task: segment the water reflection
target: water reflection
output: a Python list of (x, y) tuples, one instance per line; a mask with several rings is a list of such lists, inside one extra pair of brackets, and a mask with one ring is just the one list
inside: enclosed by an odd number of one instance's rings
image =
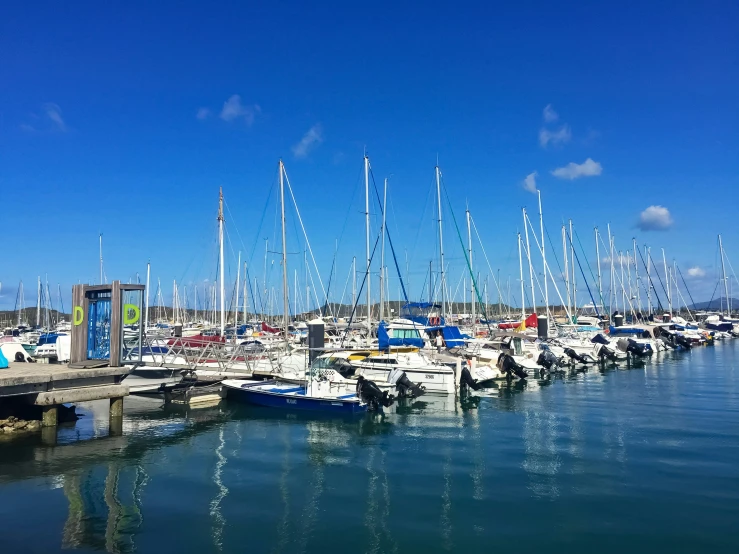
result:
[[(684, 514), (691, 514), (691, 523), (706, 532), (739, 506), (735, 493), (724, 484), (739, 478), (725, 444), (736, 444), (737, 432), (724, 415), (739, 410), (731, 367), (720, 373), (713, 358), (701, 363), (701, 352), (692, 356), (696, 363), (686, 372), (683, 358), (664, 356), (618, 369), (594, 367), (527, 383), (504, 384), (492, 394), (456, 398), (426, 396), (401, 402), (383, 414), (341, 419), (229, 404), (199, 410), (175, 410), (130, 399), (122, 436), (106, 436), (107, 413), (91, 411), (95, 421), (81, 420), (76, 428), (62, 432), (60, 443), (49, 448), (36, 439), (24, 439), (11, 446), (0, 444), (0, 479), (6, 506), (1, 520), (11, 527), (34, 511), (55, 535), (49, 549), (99, 550), (113, 553), (156, 550), (243, 551), (283, 553), (357, 550), (363, 552), (480, 551), (496, 539), (496, 533), (513, 532), (523, 544), (533, 539), (528, 533), (532, 519), (543, 536), (556, 541), (564, 528), (575, 543), (579, 535), (602, 533), (617, 520), (627, 534), (638, 537), (642, 524), (666, 533), (676, 524), (687, 527)], [(675, 482), (706, 514), (705, 521), (676, 496)], [(625, 522), (612, 514), (646, 512)], [(65, 445), (65, 434), (89, 438)], [(737, 504), (723, 507), (716, 499), (722, 495)], [(671, 526), (660, 527), (662, 514), (670, 514)], [(696, 462), (705, 466), (706, 471), (691, 471)], [(25, 506), (20, 501), (26, 494), (34, 501)]]

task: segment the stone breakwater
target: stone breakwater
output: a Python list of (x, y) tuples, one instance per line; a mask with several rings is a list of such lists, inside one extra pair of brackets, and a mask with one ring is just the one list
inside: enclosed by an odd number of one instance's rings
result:
[(40, 421), (36, 420), (23, 420), (12, 416), (6, 419), (0, 419), (0, 434), (10, 434), (22, 432), (38, 432), (41, 427)]

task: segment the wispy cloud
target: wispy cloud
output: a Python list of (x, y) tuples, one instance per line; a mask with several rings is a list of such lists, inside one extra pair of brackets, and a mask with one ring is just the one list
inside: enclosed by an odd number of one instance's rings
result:
[(526, 176), (524, 180), (523, 180), (521, 184), (523, 189), (531, 193), (537, 193), (537, 188), (536, 179), (539, 174), (535, 171)]
[(242, 101), (240, 95), (236, 94), (230, 97), (224, 104), (219, 117), (225, 121), (230, 122), (239, 119), (243, 119), (247, 126), (251, 126), (254, 122), (256, 115), (262, 111), (258, 104), (246, 105), (242, 104)]
[(63, 118), (60, 107), (54, 103), (46, 103), (42, 105), (42, 115), (35, 113), (30, 114), (34, 124), (24, 123), (20, 124), (20, 129), (27, 132), (42, 131), (66, 132), (68, 128)]
[(211, 111), (209, 108), (205, 107), (200, 107), (202, 108), (199, 108), (196, 115), (197, 119), (201, 120), (205, 120), (206, 119), (211, 115)]
[(323, 142), (323, 135), (322, 126), (318, 123), (310, 128), (303, 136), (299, 142), (292, 147), (292, 151), (295, 158), (302, 159), (306, 158), (310, 152), (322, 142)]
[(652, 205), (641, 212), (637, 226), (639, 228), (643, 231), (663, 231), (669, 229), (673, 224), (672, 216), (667, 208), (659, 205)]
[(553, 109), (551, 104), (548, 104), (543, 110), (543, 118), (545, 122), (549, 123), (557, 121), (559, 117), (558, 113)]
[[(626, 265), (633, 264), (633, 258), (630, 253), (617, 253), (614, 258), (614, 263), (617, 265), (623, 264)], [(611, 260), (611, 256), (606, 256), (601, 259), (601, 262), (605, 264), (610, 264)]]
[(570, 127), (567, 125), (563, 125), (560, 129), (552, 131), (545, 128), (540, 129), (539, 134), (539, 140), (540, 144), (543, 148), (547, 148), (549, 146), (556, 146), (564, 144), (570, 141), (572, 137)]
[(563, 167), (555, 169), (551, 172), (556, 178), (572, 180), (583, 177), (602, 175), (602, 167), (600, 163), (588, 158), (581, 164), (579, 164), (572, 162)]
[(706, 271), (702, 268), (698, 266), (690, 267), (687, 271), (688, 276), (692, 278), (701, 278), (705, 276), (706, 275)]

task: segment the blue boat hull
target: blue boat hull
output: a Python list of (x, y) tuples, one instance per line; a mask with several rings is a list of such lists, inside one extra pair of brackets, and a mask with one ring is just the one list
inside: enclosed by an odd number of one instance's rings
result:
[(246, 388), (237, 388), (227, 387), (228, 398), (259, 406), (292, 410), (342, 414), (358, 414), (367, 412), (367, 406), (355, 402), (338, 399), (321, 399), (291, 395), (271, 394), (263, 391)]

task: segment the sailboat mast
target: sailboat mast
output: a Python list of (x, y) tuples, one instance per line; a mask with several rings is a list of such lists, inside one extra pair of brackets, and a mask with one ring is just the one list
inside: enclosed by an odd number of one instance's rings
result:
[(665, 274), (665, 281), (667, 284), (667, 296), (669, 312), (670, 316), (672, 316), (672, 304), (671, 289), (669, 279), (668, 269), (664, 247), (662, 249), (664, 270)]
[[(566, 233), (566, 229), (563, 224), (561, 229), (562, 239), (562, 243), (564, 263), (564, 278), (566, 287), (567, 301), (567, 313), (572, 314), (571, 305), (571, 291), (569, 274), (569, 258), (567, 246)], [(570, 321), (569, 323), (575, 323)]]
[(281, 213), (282, 241), (282, 254), (283, 276), (283, 320), (285, 341), (289, 339), (289, 329), (288, 331), (289, 321), (288, 274), (287, 261), (286, 238), (285, 202), (284, 199), (284, 166), (281, 159), (279, 163), (280, 183)]
[(729, 300), (728, 281), (725, 268), (724, 257), (724, 252), (722, 244), (722, 238), (720, 234), (718, 236), (720, 251), (721, 263), (724, 283), (726, 303), (727, 303), (727, 317), (731, 317)]
[(471, 309), (473, 329), (474, 330), (476, 324), (475, 295), (475, 283), (472, 262), (473, 264), (473, 256), (471, 232), (471, 216), (468, 208), (466, 211), (467, 226), (468, 242), (468, 257), (471, 279), (470, 285), (471, 299)]
[(103, 262), (102, 241), (102, 237), (103, 237), (102, 233), (100, 233), (99, 238), (99, 253), (100, 275), (100, 279), (99, 284), (103, 284), (104, 273), (103, 268)]
[(441, 200), (440, 193), (440, 179), (441, 173), (438, 164), (435, 168), (437, 193), (438, 220), (439, 238), (440, 263), (441, 269), (440, 275), (441, 281), (441, 292), (442, 296), (441, 301), (441, 317), (445, 316), (446, 309), (445, 298), (445, 278), (444, 255), (443, 243), (442, 220)]
[(364, 159), (365, 191), (365, 216), (366, 238), (366, 285), (367, 291), (366, 295), (367, 325), (368, 328), (371, 332), (371, 293), (370, 286), (371, 282), (370, 273), (371, 260), (370, 249), (370, 223), (369, 200), (369, 158), (365, 154)]
[(573, 310), (572, 312), (573, 318), (576, 318), (578, 309), (577, 302), (576, 274), (576, 264), (573, 240), (573, 226), (572, 221), (570, 218), (569, 223), (570, 246), (572, 277), (572, 288)]
[(633, 238), (633, 244), (635, 276), (636, 301), (638, 312), (641, 313), (642, 306), (641, 303), (640, 287), (639, 270), (637, 260), (637, 249), (636, 240), (637, 239)]
[[(238, 327), (239, 299), (240, 288), (241, 262), (241, 253), (239, 250), (238, 254), (237, 269), (237, 277), (235, 289), (234, 316), (234, 328)], [(236, 328), (234, 331), (234, 339), (236, 336)]]
[(148, 329), (149, 317), (149, 297), (150, 275), (150, 261), (148, 261), (147, 264), (146, 290), (145, 303), (145, 323), (144, 330)]
[(353, 257), (352, 268), (352, 311), (357, 302), (356, 287), (357, 278), (356, 277), (356, 256)]
[(380, 274), (380, 297), (379, 316), (379, 320), (383, 320), (384, 314), (385, 290), (386, 286), (384, 273), (385, 261), (385, 241), (386, 231), (385, 227), (386, 223), (386, 207), (387, 193), (388, 179), (385, 177), (384, 182), (383, 211), (382, 218), (382, 236)]
[(522, 321), (526, 320), (525, 319), (525, 290), (523, 273), (522, 256), (522, 249), (521, 236), (520, 231), (517, 235), (518, 246), (519, 260), (520, 280), (521, 286), (521, 313)]
[(541, 243), (541, 249), (544, 271), (544, 283), (545, 305), (545, 314), (548, 318), (549, 309), (548, 286), (546, 258), (545, 253), (545, 242), (541, 196), (541, 192), (537, 189), (540, 221)]
[(535, 294), (534, 279), (533, 268), (531, 258), (529, 237), (527, 220), (527, 216), (526, 209), (524, 208), (522, 209), (523, 215), (523, 224), (525, 229), (526, 247), (527, 254), (529, 266), (530, 283), (531, 287), (532, 301), (532, 305), (533, 313), (537, 313), (537, 309), (536, 305)]
[(219, 225), (220, 273), (220, 336), (225, 337), (225, 285), (224, 281), (225, 277), (224, 260), (224, 231), (223, 227), (224, 223), (223, 208), (223, 201), (222, 186), (219, 190), (219, 206), (218, 219)]
[(40, 276), (38, 276), (38, 280), (37, 301), (37, 309), (36, 326), (40, 328), (41, 308), (41, 283)]

